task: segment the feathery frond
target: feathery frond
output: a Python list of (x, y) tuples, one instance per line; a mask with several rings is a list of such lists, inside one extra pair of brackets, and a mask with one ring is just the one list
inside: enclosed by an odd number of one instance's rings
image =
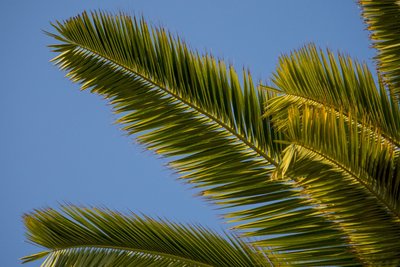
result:
[[(381, 85), (377, 88), (367, 67), (351, 60), (350, 58), (339, 55), (337, 60), (331, 51), (327, 53), (328, 61), (323, 51), (318, 51), (313, 44), (287, 56), (281, 57), (279, 66), (274, 77), (274, 83), (282, 93), (276, 97), (269, 99), (267, 106), (267, 115), (271, 116), (277, 128), (285, 132), (292, 130), (293, 124), (290, 120), (290, 110), (294, 108), (299, 111), (300, 116), (307, 115), (308, 123), (302, 119), (306, 126), (315, 127), (311, 129), (303, 128), (308, 132), (302, 137), (311, 138), (318, 143), (318, 149), (323, 147), (321, 154), (332, 157), (336, 161), (352, 165), (347, 167), (354, 172), (358, 172), (357, 176), (361, 179), (370, 179), (369, 183), (378, 183), (373, 186), (375, 193), (388, 201), (389, 208), (399, 217), (399, 184), (396, 166), (400, 147), (400, 110), (398, 105), (393, 102)], [(304, 110), (312, 106), (316, 110), (323, 110), (323, 114), (332, 120), (336, 117), (338, 125), (326, 124), (326, 118), (315, 118)], [(289, 137), (288, 143), (293, 144), (293, 133), (287, 133)], [(292, 148), (287, 148), (286, 152), (292, 153)], [(345, 125), (350, 125), (351, 131), (346, 129)], [(367, 158), (376, 156), (382, 159)], [(368, 174), (363, 171), (375, 171)], [(370, 140), (371, 142), (360, 142)]]
[(362, 127), (363, 118), (368, 117), (369, 123), (375, 130), (381, 132), (381, 137), (400, 148), (400, 107), (387, 93), (383, 88), (377, 88), (372, 75), (367, 66), (340, 54), (336, 58), (333, 53), (328, 50), (326, 55), (313, 44), (287, 55), (282, 56), (273, 79), (274, 85), (283, 93), (279, 96), (271, 99), (267, 106), (267, 115), (273, 115), (274, 120), (279, 123), (279, 128), (283, 128), (287, 119), (287, 109), (293, 105), (299, 107), (305, 106), (328, 107), (334, 112), (346, 115), (349, 111), (358, 115), (353, 118)]
[[(400, 160), (398, 150), (394, 150), (390, 144), (383, 142), (376, 136), (380, 133), (372, 134), (352, 122), (351, 115), (338, 117), (327, 108), (305, 107), (301, 110), (293, 107), (289, 111), (287, 130), (289, 146), (285, 149), (283, 159), (280, 167), (285, 174), (303, 178), (298, 179), (304, 189), (323, 203), (325, 212), (329, 213), (332, 220), (338, 223), (340, 227), (346, 234), (353, 247), (365, 264), (375, 266), (382, 266), (389, 263), (394, 264), (391, 260), (400, 258), (400, 226), (399, 222), (400, 200)], [(367, 120), (363, 125), (368, 126)]]
[[(400, 113), (399, 106), (386, 92), (381, 83), (376, 87), (371, 74), (367, 67), (341, 55), (335, 57), (329, 50), (326, 56), (313, 45), (309, 46), (282, 57), (273, 80), (274, 87), (263, 87), (268, 91), (272, 91), (278, 96), (268, 99), (266, 107), (266, 115), (274, 122), (274, 126), (286, 134), (287, 138), (281, 141), (288, 145), (284, 150), (279, 167), (272, 176), (279, 176), (285, 179), (292, 177), (301, 188), (322, 205), (319, 206), (325, 213), (345, 235), (347, 241), (364, 264), (386, 264), (399, 256), (397, 252), (400, 246), (397, 240), (399, 235), (400, 171), (399, 153), (400, 149)], [(362, 206), (368, 209), (367, 214), (357, 203), (362, 202)], [(395, 238), (382, 239), (382, 236)]]
[(155, 220), (146, 216), (140, 217), (134, 214), (126, 215), (106, 209), (90, 208), (71, 206), (63, 206), (61, 212), (52, 209), (38, 210), (31, 214), (25, 215), (24, 219), (30, 241), (48, 249), (44, 252), (23, 258), (25, 262), (35, 260), (47, 256), (43, 266), (165, 266), (269, 266), (267, 259), (262, 257), (254, 250), (232, 235), (219, 235), (203, 227), (198, 226), (177, 224), (161, 220)]

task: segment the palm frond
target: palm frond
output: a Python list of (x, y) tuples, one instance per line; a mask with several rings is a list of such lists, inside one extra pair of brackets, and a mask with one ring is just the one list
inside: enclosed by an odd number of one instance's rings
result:
[[(187, 181), (205, 186), (209, 188), (229, 185), (230, 191), (242, 191), (253, 190), (253, 185), (263, 182), (268, 177), (280, 149), (272, 140), (278, 135), (267, 120), (261, 120), (263, 94), (254, 90), (250, 75), (244, 74), (244, 86), (240, 85), (238, 76), (232, 68), (227, 69), (222, 61), (218, 62), (209, 56), (201, 57), (195, 52), (190, 52), (185, 45), (169, 36), (162, 28), (150, 31), (144, 21), (138, 22), (122, 15), (115, 17), (94, 13), (91, 20), (87, 14), (66, 21), (64, 25), (59, 22), (57, 29), (63, 37), (52, 35), (63, 43), (53, 46), (55, 51), (61, 53), (54, 59), (61, 68), (67, 70), (70, 78), (74, 81), (82, 83), (82, 89), (89, 88), (109, 99), (117, 113), (123, 114), (118, 122), (125, 125), (124, 129), (130, 134), (136, 135), (140, 142), (160, 154), (179, 158), (171, 162), (171, 166), (179, 170)], [(207, 196), (215, 196), (208, 191)]]
[(330, 107), (333, 112), (345, 115), (349, 112), (359, 115), (354, 120), (362, 127), (363, 118), (368, 117), (369, 123), (375, 130), (381, 132), (380, 136), (399, 148), (400, 148), (400, 112), (399, 105), (389, 96), (384, 88), (376, 86), (372, 75), (367, 66), (340, 54), (336, 56), (328, 50), (326, 55), (322, 50), (318, 50), (315, 45), (310, 45), (280, 58), (279, 65), (273, 78), (273, 84), (283, 93), (268, 101), (267, 114), (272, 116), (280, 129), (284, 127), (287, 120), (287, 111), (290, 106), (294, 105), (300, 108), (305, 105), (320, 107)]
[[(365, 264), (375, 266), (381, 266), (400, 258), (400, 168), (399, 151), (394, 149), (390, 144), (384, 142), (374, 134), (359, 128), (352, 120), (346, 120), (344, 116), (339, 116), (325, 108), (305, 107), (301, 110), (294, 108), (290, 108), (287, 128), (288, 140), (291, 144), (285, 149), (280, 168), (285, 173), (299, 178), (299, 183), (312, 195), (323, 203), (325, 212), (329, 213), (332, 220), (338, 223), (341, 228), (346, 234), (353, 247)], [(351, 117), (351, 113), (346, 118)]]
[(367, 25), (368, 30), (371, 31), (370, 37), (373, 41), (373, 45), (377, 50), (378, 52), (376, 57), (378, 69), (382, 75), (386, 84), (387, 84), (393, 98), (397, 98), (398, 102), (400, 99), (400, 5), (398, 0), (387, 0), (383, 1), (379, 0), (360, 0), (359, 3), (362, 9), (362, 14)]
[(38, 259), (46, 255), (47, 258), (42, 266), (201, 266), (269, 266), (267, 259), (262, 257), (254, 250), (232, 235), (219, 235), (203, 227), (198, 226), (177, 224), (162, 220), (157, 220), (144, 216), (140, 217), (134, 214), (126, 215), (103, 208), (90, 208), (71, 206), (63, 206), (61, 212), (52, 209), (38, 210), (24, 217), (28, 238), (31, 242), (46, 248), (44, 252), (23, 258), (25, 262)]

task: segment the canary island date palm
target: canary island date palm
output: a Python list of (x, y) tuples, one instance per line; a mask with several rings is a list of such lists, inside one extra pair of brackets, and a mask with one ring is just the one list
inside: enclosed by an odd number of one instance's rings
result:
[(359, 2), (376, 50), (377, 83), (366, 65), (343, 55), (319, 49), (312, 44), (281, 58), (269, 85), (255, 85), (248, 71), (238, 74), (234, 68), (215, 58), (190, 50), (185, 43), (162, 28), (149, 26), (143, 19), (132, 18), (124, 14), (113, 15), (102, 12), (85, 13), (64, 21), (54, 23), (55, 32), (47, 33), (58, 41), (50, 47), (58, 54), (53, 61), (75, 82), (108, 100), (119, 117), (118, 122), (145, 147), (170, 159), (169, 165), (179, 173), (182, 180), (199, 189), (204, 198), (224, 208), (226, 221), (233, 222), (232, 233), (220, 234), (199, 226), (178, 224), (167, 221), (91, 207), (64, 206), (59, 210), (47, 209), (37, 210), (24, 216), (28, 240), (45, 248), (43, 252), (25, 257), (24, 262), (46, 257), (43, 266), (359, 266), (396, 266), (400, 264), (400, 109), (400, 2), (371, 0)]

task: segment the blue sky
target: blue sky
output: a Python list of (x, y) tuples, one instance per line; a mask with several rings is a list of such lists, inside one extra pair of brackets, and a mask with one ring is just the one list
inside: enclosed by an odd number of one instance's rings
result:
[[(99, 97), (80, 91), (77, 85), (71, 83), (48, 61), (54, 56), (46, 46), (54, 41), (43, 34), (42, 30), (51, 31), (50, 21), (65, 19), (86, 10), (103, 10), (141, 15), (154, 24), (163, 26), (178, 34), (193, 47), (201, 51), (207, 51), (234, 64), (239, 70), (243, 66), (250, 69), (256, 80), (268, 80), (275, 67), (279, 56), (313, 41), (319, 46), (343, 52), (371, 64), (373, 53), (355, 1), (278, 0), (260, 1), (211, 0), (197, 1), (172, 0), (88, 1), (71, 0), (67, 1), (36, 1), (2, 0), (0, 4), (1, 39), (0, 43), (1, 59), (0, 70), (2, 82), (0, 104), (0, 118), (3, 126), (0, 132), (0, 227), (0, 252), (3, 266), (18, 266), (20, 257), (39, 250), (25, 241), (21, 215), (35, 208), (54, 207), (66, 202), (78, 204), (100, 205), (125, 211), (130, 210), (183, 222), (198, 222), (216, 229), (225, 228), (213, 207), (193, 196), (194, 191), (177, 181), (177, 176), (165, 167), (166, 161), (141, 147), (123, 133), (113, 122), (116, 118), (110, 111), (110, 106)], [(36, 262), (25, 266), (39, 266)]]

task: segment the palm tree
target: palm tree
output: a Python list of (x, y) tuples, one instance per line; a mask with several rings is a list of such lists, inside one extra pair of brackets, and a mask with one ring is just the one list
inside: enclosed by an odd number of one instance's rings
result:
[(341, 54), (337, 55), (310, 45), (281, 57), (271, 85), (255, 85), (250, 74), (245, 70), (241, 76), (231, 67), (209, 55), (201, 55), (162, 28), (150, 28), (143, 19), (130, 18), (124, 14), (112, 15), (101, 12), (85, 13), (53, 25), (57, 33), (47, 33), (58, 41), (52, 48), (57, 54), (54, 61), (71, 80), (109, 100), (117, 114), (121, 114), (118, 122), (145, 147), (170, 159), (170, 166), (179, 172), (182, 179), (200, 189), (203, 197), (226, 209), (225, 216), (234, 226), (231, 233), (218, 234), (198, 225), (184, 225), (133, 214), (123, 214), (103, 208), (64, 206), (59, 210), (47, 209), (37, 210), (24, 216), (28, 240), (47, 249), (43, 252), (25, 257), (24, 262), (46, 257), (43, 266), (307, 266), (396, 266), (400, 264), (400, 46), (400, 6), (396, 0), (359, 1), (377, 53), (377, 85), (367, 66)]

